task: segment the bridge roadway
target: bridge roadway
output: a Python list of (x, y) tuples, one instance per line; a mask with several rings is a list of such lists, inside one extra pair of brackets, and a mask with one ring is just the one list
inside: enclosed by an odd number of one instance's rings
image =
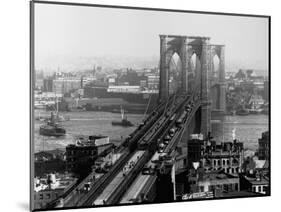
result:
[[(90, 178), (88, 177), (79, 184), (78, 188), (74, 190), (71, 195), (69, 195), (64, 204), (65, 207), (81, 206), (85, 206), (92, 205), (95, 199), (96, 199), (101, 195), (103, 191), (118, 174), (124, 165), (129, 159), (137, 148), (137, 145), (143, 142), (147, 144), (151, 144), (156, 143), (154, 139), (159, 137), (163, 139), (163, 136), (170, 128), (175, 122), (175, 120), (171, 120), (171, 117), (175, 114), (179, 113), (179, 112), (183, 107), (185, 102), (190, 99), (188, 95), (183, 95), (171, 96), (167, 102), (158, 105), (158, 106), (134, 132), (130, 134), (128, 138), (118, 147), (117, 151), (121, 156), (119, 160), (110, 168), (109, 172), (101, 176), (92, 183), (90, 187), (90, 191), (87, 191), (81, 194), (77, 195), (77, 191)], [(141, 170), (141, 168), (150, 157), (146, 156), (145, 159), (138, 168), (138, 170), (133, 169), (136, 174)], [(133, 175), (131, 179), (126, 178), (122, 183), (126, 185), (130, 184), (134, 180)], [(120, 198), (125, 191), (126, 186), (125, 185), (117, 195), (121, 195)], [(112, 204), (117, 203), (117, 197), (114, 199), (112, 199), (113, 203), (107, 203)], [(94, 172), (93, 172), (88, 176), (93, 176)], [(76, 196), (74, 201), (73, 197)]]
[[(85, 194), (73, 205), (69, 205), (69, 207), (74, 206), (83, 206), (91, 205), (93, 201), (97, 196), (101, 194), (102, 191), (110, 181), (114, 179), (120, 169), (126, 162), (129, 158), (133, 149), (136, 149), (136, 144), (141, 138), (145, 137), (146, 133), (145, 132), (152, 128), (160, 117), (162, 117), (164, 112), (167, 107), (173, 106), (175, 96), (171, 96), (169, 100), (158, 105), (158, 106), (144, 121), (138, 128), (138, 129), (131, 133), (117, 149), (118, 152), (122, 154), (122, 157), (118, 160), (114, 166), (110, 168), (109, 172), (107, 173), (99, 179), (91, 186), (90, 191)], [(83, 179), (82, 184), (83, 182), (87, 183)]]
[[(106, 191), (96, 198), (98, 199), (92, 203), (95, 204), (109, 204), (109, 205), (118, 203), (118, 201), (121, 197), (123, 193), (127, 190), (127, 188), (133, 181), (148, 159), (149, 159), (152, 152), (150, 150), (152, 149), (146, 148), (149, 146), (146, 146), (145, 150), (145, 155), (139, 158), (139, 161), (137, 161), (137, 165), (135, 169), (130, 170), (127, 177), (120, 179), (115, 182), (119, 182), (119, 186), (115, 185), (117, 189), (111, 192), (111, 185), (105, 188)], [(178, 98), (174, 98), (171, 103), (172, 103), (170, 107), (165, 107), (167, 112), (168, 113), (163, 113), (163, 115), (158, 119), (150, 130), (148, 130), (141, 140), (141, 144), (144, 142), (149, 144), (150, 148), (154, 144), (151, 142), (156, 140), (156, 139), (167, 125), (167, 123), (170, 119), (171, 116), (181, 108), (183, 104), (188, 97), (186, 96), (179, 96)]]
[[(156, 152), (145, 166), (145, 167), (120, 200), (119, 204), (127, 204), (136, 203), (144, 201), (150, 201), (154, 199), (156, 194), (155, 187), (155, 182), (157, 177), (156, 174), (156, 170), (164, 166), (168, 163), (168, 164), (172, 165), (175, 154), (174, 150), (178, 143), (181, 139), (182, 134), (186, 128), (189, 124), (196, 111), (197, 111), (201, 104), (200, 99), (194, 95), (193, 95), (187, 103), (187, 105), (190, 105), (188, 109), (186, 107), (182, 113), (177, 115), (175, 120), (173, 120), (160, 138), (158, 142), (163, 142), (164, 136), (169, 135), (169, 130), (173, 128), (177, 129), (169, 142), (165, 147), (163, 153)], [(183, 119), (180, 125), (175, 123), (181, 118)], [(180, 117), (184, 114), (184, 117)], [(165, 160), (166, 157), (169, 160)]]
[[(95, 179), (90, 185), (90, 191), (86, 191), (80, 192), (85, 187), (83, 186), (91, 180), (88, 179), (93, 179), (94, 176), (97, 176), (97, 174), (94, 170), (65, 198), (64, 199), (64, 207), (72, 207), (82, 205), (92, 196), (98, 194), (99, 192), (99, 188), (108, 181), (110, 181), (114, 176), (114, 172), (120, 168), (120, 166), (118, 165), (114, 165), (116, 166), (112, 167), (108, 174), (105, 174), (107, 176), (103, 176), (104, 174), (99, 174)], [(147, 130), (151, 125), (157, 117), (155, 116), (159, 114), (154, 113), (146, 118), (146, 120), (144, 120), (145, 125), (142, 130), (137, 130), (137, 132), (135, 132), (131, 133), (127, 139), (115, 150), (116, 154), (120, 154), (122, 156), (120, 159), (122, 162), (126, 156), (127, 158), (129, 153), (125, 145), (126, 145), (128, 140), (133, 141), (139, 137), (143, 131)], [(165, 103), (161, 103), (155, 110), (156, 111), (162, 111), (164, 107)], [(120, 163), (120, 161), (117, 162)], [(102, 179), (97, 179), (100, 178)]]
[(132, 170), (136, 169), (136, 167), (140, 164), (140, 160), (139, 159), (143, 157), (146, 153), (146, 151), (136, 151), (134, 155), (131, 157), (123, 168), (107, 186), (103, 191), (93, 203), (93, 205), (101, 205), (105, 204), (110, 201), (110, 199), (119, 187), (123, 180), (126, 178), (130, 177), (130, 174)]
[(156, 175), (144, 174), (140, 173), (132, 185), (124, 195), (119, 203), (122, 204), (129, 204), (136, 203), (144, 201), (144, 199), (153, 199), (155, 198), (156, 194), (155, 188), (152, 187), (156, 185), (155, 184), (157, 177)]
[(191, 121), (191, 120), (195, 113), (198, 108), (200, 107), (201, 103), (199, 102), (197, 102), (193, 107), (191, 111), (188, 113), (186, 115), (183, 120), (182, 125), (184, 127), (180, 127), (180, 128), (175, 126), (177, 130), (176, 130), (175, 134), (172, 138), (171, 140), (165, 148), (164, 152), (168, 154), (172, 152), (178, 144), (181, 139), (180, 139), (183, 133), (186, 129)]
[[(118, 168), (112, 167), (110, 173), (104, 181), (107, 182), (99, 186), (99, 189), (92, 189), (86, 197), (79, 201), (78, 206), (85, 206), (95, 204), (95, 200), (99, 198), (101, 199), (100, 196), (110, 183), (120, 172), (120, 168), (126, 164), (130, 157), (136, 149), (138, 145), (139, 141), (145, 141), (150, 144), (153, 144), (153, 142), (167, 126), (167, 123), (173, 114), (177, 112), (182, 107), (189, 97), (190, 96), (186, 95), (178, 95), (170, 98), (168, 102), (159, 106), (152, 114), (148, 119), (149, 121), (145, 120), (146, 124), (141, 126), (146, 128), (139, 128), (136, 130), (141, 130), (143, 135), (138, 139), (139, 132), (134, 132), (133, 135), (128, 143), (123, 144), (128, 145), (128, 149), (130, 149), (132, 153), (127, 155), (129, 156), (122, 159)], [(123, 178), (123, 180), (120, 184), (118, 188), (118, 192), (114, 192), (114, 198), (108, 198), (105, 204), (116, 204), (126, 190), (128, 185), (130, 185), (141, 169), (145, 164), (148, 159), (149, 161), (150, 151), (148, 150), (144, 150), (147, 152), (146, 156), (142, 157), (141, 161), (136, 169), (131, 170), (131, 172), (127, 175), (132, 177)], [(147, 130), (147, 124), (151, 123), (152, 121), (152, 126)], [(144, 129), (147, 131), (144, 135), (143, 134)], [(132, 152), (132, 145), (134, 150)], [(104, 203), (104, 201), (100, 201), (100, 202)]]
[(145, 166), (145, 167), (125, 193), (121, 199), (119, 203), (122, 204), (127, 204), (141, 202), (145, 199), (154, 199), (156, 195), (155, 184), (157, 178), (156, 173), (156, 169), (157, 163), (159, 160), (159, 156), (164, 154), (166, 153), (160, 153), (156, 152)]
[[(83, 198), (88, 191), (85, 188), (85, 183), (87, 183), (91, 186), (95, 186), (93, 185), (97, 184), (95, 183), (100, 181), (98, 180), (104, 176), (104, 173), (97, 173), (94, 171), (93, 171), (81, 182), (76, 186), (75, 190), (74, 190), (68, 195), (64, 198), (64, 207), (72, 207), (76, 205), (81, 198)], [(118, 159), (122, 157), (123, 157), (124, 152), (122, 153), (114, 153), (115, 157)], [(102, 165), (103, 165), (107, 162), (105, 160)], [(113, 162), (114, 165), (116, 161), (118, 160), (114, 161)]]

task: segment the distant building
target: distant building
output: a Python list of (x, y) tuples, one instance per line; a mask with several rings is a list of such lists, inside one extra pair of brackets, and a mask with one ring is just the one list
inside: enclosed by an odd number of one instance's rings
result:
[(253, 74), (254, 75), (255, 75), (254, 71), (252, 69), (248, 69), (247, 71), (246, 69), (246, 76), (247, 78), (251, 78)]
[(78, 178), (74, 178), (70, 175), (60, 174), (50, 174), (45, 177), (41, 178), (35, 178), (34, 181), (34, 205), (35, 209), (43, 209), (48, 207), (48, 204), (52, 203), (52, 202), (57, 200), (57, 201), (71, 190), (73, 189), (76, 184)]
[(239, 71), (235, 74), (235, 78), (238, 79), (243, 79), (241, 80), (246, 79), (247, 76), (245, 72), (243, 71), (245, 70), (239, 69)]
[(53, 78), (47, 78), (43, 80), (43, 92), (53, 92), (54, 88)]
[(241, 172), (243, 162), (244, 154), (243, 143), (236, 140), (232, 142), (222, 142), (221, 144), (217, 144), (215, 141), (209, 140), (204, 140), (199, 138), (195, 139), (188, 140), (188, 159), (189, 167), (192, 167), (192, 162), (199, 162), (202, 164), (199, 166), (203, 167), (206, 172), (217, 171), (224, 171), (225, 173), (237, 175)]
[(131, 86), (127, 85), (129, 86), (123, 85), (125, 86), (109, 86), (107, 90), (107, 92), (112, 93), (140, 93), (141, 91), (141, 87), (139, 86)]
[(109, 87), (111, 85), (116, 85), (116, 79), (114, 77), (110, 77), (109, 79), (108, 77), (108, 83)]
[(264, 80), (264, 91), (263, 96), (264, 100), (269, 101), (269, 83), (267, 79), (265, 82)]
[(54, 87), (54, 92), (62, 94), (64, 94), (74, 90), (82, 88), (81, 87), (81, 79), (79, 78), (58, 78), (53, 81)]
[(157, 75), (148, 75), (147, 85), (148, 89), (153, 90), (158, 90), (159, 88), (159, 83), (160, 77), (157, 73)]
[(269, 131), (267, 131), (262, 133), (262, 137), (259, 139), (258, 140), (259, 147), (258, 148), (258, 156), (259, 160), (269, 160), (269, 153), (270, 155), (269, 148)]
[(141, 81), (146, 81), (147, 83), (147, 78), (144, 74), (144, 70), (138, 71), (130, 69), (127, 69), (127, 72), (124, 74), (119, 74), (119, 76), (117, 78), (117, 85), (126, 85), (135, 86), (139, 86), (141, 85)]

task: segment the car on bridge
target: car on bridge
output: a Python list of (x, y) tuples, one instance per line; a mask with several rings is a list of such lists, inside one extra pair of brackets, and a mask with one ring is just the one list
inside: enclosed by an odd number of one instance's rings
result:
[(155, 172), (154, 168), (150, 167), (144, 167), (142, 170), (142, 174), (145, 175), (151, 175), (155, 173)]
[(91, 189), (91, 182), (88, 182), (84, 184), (83, 190), (87, 192)]
[(169, 119), (170, 122), (174, 120), (176, 116), (176, 114), (172, 114), (174, 115)]
[(186, 117), (187, 113), (187, 111), (184, 111), (181, 115), (176, 121), (176, 126), (180, 127), (181, 126), (183, 122), (185, 117)]
[(158, 147), (158, 152), (160, 153), (164, 152), (165, 145), (163, 144), (165, 143), (160, 143)]
[(169, 134), (172, 138), (173, 137), (176, 131), (176, 128), (172, 128), (169, 130)]
[(170, 135), (166, 135), (164, 138), (164, 144), (166, 144), (166, 146), (169, 142), (171, 138)]

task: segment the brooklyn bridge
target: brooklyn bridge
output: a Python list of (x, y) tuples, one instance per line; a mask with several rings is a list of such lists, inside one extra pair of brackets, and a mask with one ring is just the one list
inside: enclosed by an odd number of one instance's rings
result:
[[(51, 203), (53, 207), (75, 207), (101, 205), (129, 204), (135, 202), (168, 202), (176, 200), (175, 193), (175, 182), (176, 176), (184, 172), (188, 171), (188, 162), (186, 154), (179, 157), (180, 154), (178, 146), (183, 143), (187, 143), (188, 137), (192, 134), (201, 134), (206, 138), (211, 131), (211, 115), (212, 111), (221, 112), (225, 112), (225, 46), (211, 44), (209, 37), (171, 35), (160, 35), (160, 80), (158, 105), (132, 133), (110, 154), (116, 158), (106, 173), (98, 177), (95, 174), (95, 170), (87, 177), (73, 190), (58, 201)], [(170, 61), (174, 54), (178, 55), (181, 62), (181, 79), (179, 83), (180, 87), (175, 93), (170, 94), (169, 89), (169, 85)], [(219, 57), (219, 62), (218, 69), (214, 69), (213, 57)], [(88, 183), (91, 182), (87, 192), (79, 192)], [(195, 68), (191, 67), (191, 58), (196, 58)]]

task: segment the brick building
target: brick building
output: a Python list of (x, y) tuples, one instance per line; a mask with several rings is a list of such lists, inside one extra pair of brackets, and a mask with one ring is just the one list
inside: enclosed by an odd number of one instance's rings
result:
[(81, 177), (88, 174), (91, 170), (91, 166), (94, 165), (95, 160), (101, 155), (107, 153), (112, 149), (114, 145), (111, 143), (109, 143), (109, 138), (106, 136), (80, 136), (77, 140), (75, 145), (73, 144), (67, 146), (66, 149), (66, 166), (67, 170), (73, 172), (77, 174)]
[(269, 147), (269, 131), (267, 131), (262, 133), (262, 137), (258, 140), (259, 147), (258, 148), (258, 156), (259, 160), (268, 160), (269, 158), (269, 152), (270, 154)]
[(200, 162), (200, 167), (204, 168), (205, 172), (218, 171), (223, 171), (226, 173), (236, 175), (241, 172), (241, 170), (244, 158), (244, 154), (243, 143), (236, 140), (232, 142), (223, 142), (217, 145), (216, 141), (210, 140), (196, 139), (192, 139), (188, 141), (188, 159), (189, 167), (192, 167), (192, 162)]

